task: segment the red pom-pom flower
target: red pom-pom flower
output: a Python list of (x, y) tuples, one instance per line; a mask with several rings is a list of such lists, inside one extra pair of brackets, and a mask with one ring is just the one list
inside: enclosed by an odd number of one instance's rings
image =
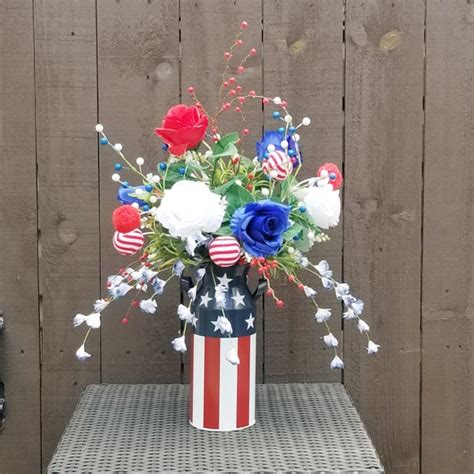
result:
[(179, 156), (183, 155), (188, 149), (192, 149), (198, 146), (205, 135), (208, 124), (208, 118), (201, 107), (196, 105), (190, 106), (179, 104), (170, 108), (163, 120), (161, 128), (156, 128), (155, 132), (169, 147), (169, 152), (174, 155)]
[(341, 173), (337, 165), (333, 163), (325, 163), (318, 169), (317, 176), (320, 177), (322, 172), (325, 171), (327, 172), (327, 176), (330, 184), (332, 184), (334, 190), (338, 189), (342, 186), (343, 182), (343, 178)]
[(127, 233), (132, 231), (140, 227), (141, 222), (140, 215), (139, 211), (131, 205), (122, 205), (113, 212), (112, 218), (112, 222), (114, 227), (118, 232), (123, 233)]

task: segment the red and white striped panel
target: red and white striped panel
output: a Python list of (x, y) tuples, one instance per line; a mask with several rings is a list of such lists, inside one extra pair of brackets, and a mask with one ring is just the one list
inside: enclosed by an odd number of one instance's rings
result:
[(262, 165), (262, 169), (265, 174), (270, 175), (274, 179), (281, 181), (285, 180), (292, 170), (293, 168), (291, 160), (287, 154), (281, 151), (275, 151), (270, 153), (267, 159), (263, 161)]
[(238, 242), (234, 237), (228, 236), (221, 236), (212, 240), (209, 246), (209, 257), (214, 264), (221, 267), (229, 267), (235, 264), (239, 260), (241, 253), (241, 248)]
[[(191, 353), (190, 396), (190, 421), (193, 426), (199, 429), (221, 431), (229, 431), (241, 429), (251, 426), (255, 423), (255, 381), (256, 359), (256, 334), (234, 338), (224, 337), (208, 337), (192, 334)], [(236, 351), (240, 360), (240, 365), (233, 365), (226, 359), (226, 355), (232, 348)]]
[(127, 256), (136, 254), (144, 245), (144, 237), (142, 232), (140, 229), (136, 229), (127, 233), (121, 233), (116, 231), (113, 238), (113, 245), (116, 250), (122, 255), (126, 255)]

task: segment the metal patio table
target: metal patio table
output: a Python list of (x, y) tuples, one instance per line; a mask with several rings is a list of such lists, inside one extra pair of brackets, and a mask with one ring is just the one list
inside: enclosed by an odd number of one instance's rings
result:
[(197, 430), (187, 423), (188, 400), (188, 385), (91, 385), (86, 388), (56, 450), (47, 473), (152, 472), (296, 472), (341, 473), (384, 473), (381, 462), (354, 406), (342, 384), (317, 384), (266, 384), (257, 386), (257, 422), (253, 427), (240, 431), (222, 433)]

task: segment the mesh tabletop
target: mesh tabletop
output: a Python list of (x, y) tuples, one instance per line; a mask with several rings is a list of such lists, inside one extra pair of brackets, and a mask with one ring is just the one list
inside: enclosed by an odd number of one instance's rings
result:
[(222, 433), (197, 430), (187, 423), (188, 400), (188, 385), (92, 385), (86, 388), (48, 468), (48, 473), (101, 472), (288, 472), (352, 473), (383, 472), (380, 461), (354, 406), (341, 384), (266, 384), (257, 386), (256, 424), (246, 430)]

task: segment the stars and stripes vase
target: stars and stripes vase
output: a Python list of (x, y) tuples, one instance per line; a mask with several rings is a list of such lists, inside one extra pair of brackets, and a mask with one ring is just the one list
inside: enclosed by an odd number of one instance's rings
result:
[[(260, 281), (256, 291), (252, 294), (247, 285), (248, 265), (240, 265), (224, 268), (212, 264), (207, 267), (206, 274), (199, 284), (194, 305), (194, 312), (197, 320), (192, 329), (190, 345), (190, 406), (189, 413), (190, 423), (196, 428), (206, 430), (225, 431), (238, 430), (252, 426), (255, 422), (256, 347), (256, 299), (265, 291), (265, 282)], [(224, 333), (219, 329), (218, 318), (224, 314), (231, 324), (232, 334)], [(225, 303), (221, 306), (216, 305), (215, 284), (224, 288)]]

